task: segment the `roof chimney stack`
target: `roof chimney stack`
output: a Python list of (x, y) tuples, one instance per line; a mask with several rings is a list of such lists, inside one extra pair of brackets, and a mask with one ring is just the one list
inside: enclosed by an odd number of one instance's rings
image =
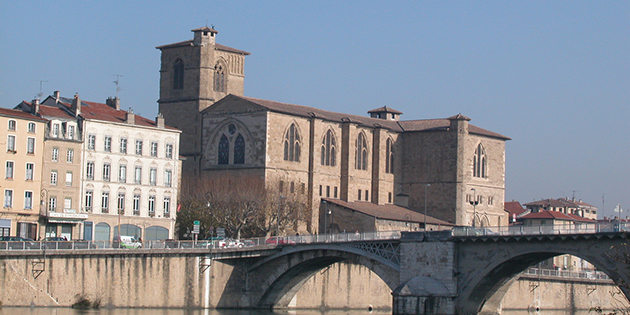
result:
[(129, 108), (129, 110), (126, 114), (126, 117), (125, 122), (129, 124), (135, 124), (135, 114), (133, 112), (132, 108)]
[(71, 107), (74, 112), (76, 118), (77, 117), (81, 114), (81, 101), (79, 97), (78, 93), (76, 93), (72, 102), (72, 103)]
[(40, 109), (40, 100), (36, 98), (36, 99), (33, 100), (31, 106), (31, 113), (34, 114), (38, 114), (38, 113)]
[(54, 91), (54, 98), (57, 104), (58, 102), (59, 104), (60, 92), (60, 91), (56, 90), (58, 91)]
[(117, 97), (111, 98), (113, 97), (109, 97), (106, 101), (106, 104), (111, 107), (117, 110), (120, 110), (120, 99)]
[(162, 114), (160, 113), (158, 113), (158, 116), (156, 118), (156, 127), (160, 128), (164, 128), (164, 118)]

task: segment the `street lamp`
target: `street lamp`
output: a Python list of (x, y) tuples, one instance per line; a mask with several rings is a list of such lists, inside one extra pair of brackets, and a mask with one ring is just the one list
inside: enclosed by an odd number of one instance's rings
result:
[(281, 194), (279, 197), (278, 209), (277, 218), (276, 241), (276, 245), (278, 245), (279, 241), (279, 232), (280, 216), (282, 200), (284, 198)]
[(426, 235), (427, 229), (427, 202), (428, 196), (427, 191), (430, 184), (427, 183), (425, 186), (424, 207), (424, 229)]
[(475, 188), (470, 189), (473, 191), (473, 198), (474, 199), (470, 200), (470, 204), (473, 205), (474, 212), (473, 213), (473, 228), (477, 227), (476, 226), (475, 220), (476, 222), (476, 206), (479, 202), (476, 197), (476, 192)]
[(47, 201), (48, 193), (47, 189), (43, 188), (41, 189), (40, 198), (40, 215), (44, 214), (44, 210), (45, 212), (45, 216), (42, 222), (44, 225), (44, 238), (47, 238), (46, 231), (48, 228), (48, 223), (47, 225), (48, 217), (48, 210)]
[(324, 214), (324, 220), (325, 218), (324, 227), (324, 234), (326, 234), (327, 230), (327, 222), (328, 210), (327, 201), (323, 200), (322, 201), (322, 202), (325, 207), (326, 212)]

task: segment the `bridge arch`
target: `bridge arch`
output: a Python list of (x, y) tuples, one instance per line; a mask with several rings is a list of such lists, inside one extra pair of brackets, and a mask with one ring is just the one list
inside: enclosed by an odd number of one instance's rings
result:
[(328, 245), (303, 247), (299, 246), (285, 246), (280, 253), (266, 258), (248, 268), (248, 274), (257, 276), (250, 281), (250, 287), (256, 287), (261, 293), (253, 298), (257, 308), (269, 309), (274, 308), (286, 308), (302, 286), (317, 272), (338, 262), (345, 262), (363, 266), (375, 273), (392, 291), (399, 285), (399, 279), (400, 267), (395, 263), (387, 259), (350, 246), (334, 246)]
[[(630, 279), (630, 267), (618, 256), (618, 250), (627, 243), (627, 235), (599, 235), (543, 236), (535, 237), (489, 238), (480, 241), (466, 240), (459, 244), (458, 261), (460, 276), (459, 280), (457, 304), (458, 314), (478, 314), (483, 309), (492, 312), (498, 310), (501, 302), (512, 281), (516, 280), (517, 275), (541, 261), (560, 255), (569, 254), (586, 260), (592, 264), (599, 270), (605, 272), (620, 288), (628, 299), (630, 295), (630, 290), (628, 286)], [(504, 249), (509, 246), (509, 250)]]

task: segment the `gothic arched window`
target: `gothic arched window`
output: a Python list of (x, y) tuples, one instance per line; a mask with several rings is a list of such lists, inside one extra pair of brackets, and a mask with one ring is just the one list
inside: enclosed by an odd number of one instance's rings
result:
[(225, 92), (226, 80), (226, 73), (225, 75), (226, 70), (222, 63), (218, 63), (215, 65), (214, 72), (214, 81), (213, 90), (217, 92)]
[(218, 164), (229, 164), (229, 148), (230, 146), (228, 138), (224, 135), (223, 134), (219, 142), (218, 151)]
[(481, 142), (477, 147), (474, 154), (473, 161), (473, 177), (487, 178), (487, 159), (485, 150)]
[(245, 162), (245, 141), (242, 135), (240, 134), (239, 134), (236, 139), (234, 145), (234, 164), (244, 164)]
[(284, 160), (288, 161), (292, 161), (299, 162), (300, 158), (300, 141), (301, 141), (299, 133), (295, 124), (291, 124), (285, 135), (284, 140)]
[(329, 129), (326, 133), (321, 146), (321, 165), (332, 166), (336, 166), (336, 141), (333, 132)]
[(184, 64), (182, 60), (181, 59), (177, 59), (174, 64), (173, 67), (173, 89), (183, 89), (184, 85)]
[(364, 133), (359, 133), (356, 144), (356, 166), (355, 164), (356, 169), (365, 170), (367, 170), (368, 156), (367, 141), (366, 141)]
[(394, 167), (394, 151), (393, 142), (392, 140), (388, 138), (386, 142), (386, 173), (393, 173)]

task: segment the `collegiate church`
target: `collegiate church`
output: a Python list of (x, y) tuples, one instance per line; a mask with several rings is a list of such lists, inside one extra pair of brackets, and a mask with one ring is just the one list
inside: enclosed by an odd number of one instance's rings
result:
[(186, 158), (183, 165), (183, 179), (216, 174), (238, 174), (261, 180), (270, 188), (279, 189), (282, 194), (304, 194), (311, 212), (306, 231), (321, 234), (323, 199), (353, 204), (353, 209), (360, 209), (362, 205), (381, 205), (384, 212), (393, 204), (457, 225), (508, 226), (508, 216), (503, 207), (505, 186), (505, 142), (510, 138), (470, 124), (470, 118), (460, 114), (441, 119), (400, 120), (401, 112), (386, 106), (370, 110), (366, 116), (325, 111), (317, 108), (283, 103), (244, 96), (244, 58), (250, 53), (216, 43), (217, 30), (207, 27), (192, 30), (194, 36), (192, 40), (157, 47), (161, 52), (159, 112), (163, 114), (167, 124), (182, 130), (180, 153)]

